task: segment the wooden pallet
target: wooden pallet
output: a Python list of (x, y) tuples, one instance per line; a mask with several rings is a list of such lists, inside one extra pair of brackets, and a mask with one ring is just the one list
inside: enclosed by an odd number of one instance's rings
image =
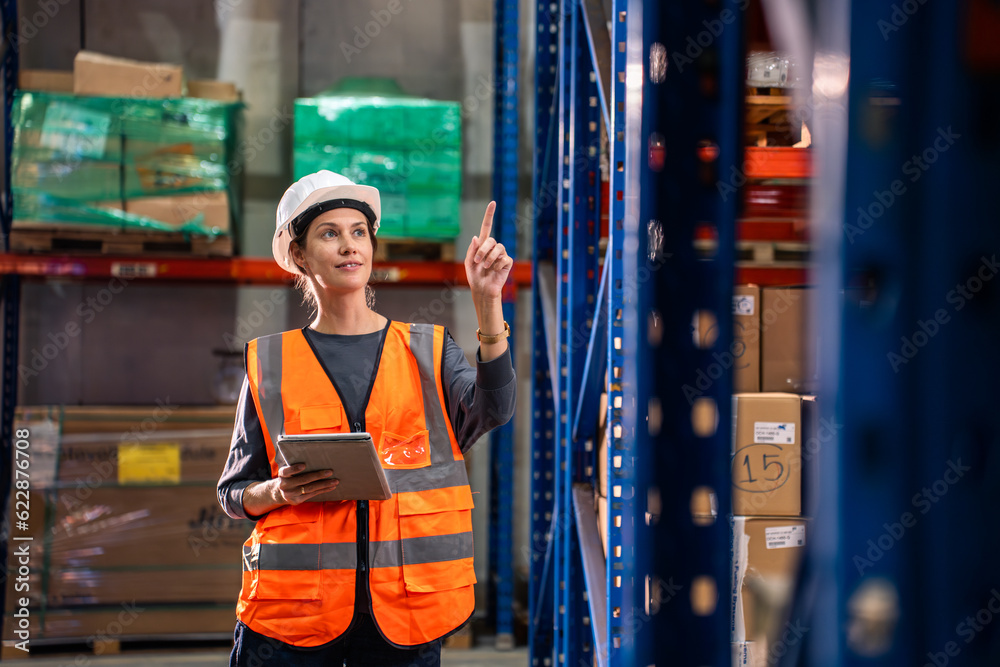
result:
[(772, 87), (764, 87), (746, 86), (746, 96), (761, 96), (784, 97), (791, 98), (794, 94), (794, 90), (790, 88)]
[(225, 633), (207, 633), (187, 635), (168, 635), (161, 637), (150, 636), (144, 639), (94, 639), (52, 642), (47, 640), (31, 641), (27, 653), (13, 646), (14, 641), (5, 641), (0, 652), (0, 660), (7, 661), (39, 659), (48, 660), (67, 659), (62, 664), (92, 664), (91, 656), (98, 657), (113, 655), (127, 656), (131, 653), (135, 660), (129, 664), (142, 664), (142, 655), (148, 652), (173, 652), (179, 649), (189, 650), (193, 649), (212, 650), (232, 647), (232, 632)]
[(403, 239), (379, 239), (378, 249), (374, 257), (374, 262), (403, 261), (432, 261), (453, 262), (456, 258), (455, 242), (437, 242)]
[(176, 232), (142, 231), (103, 227), (83, 229), (60, 226), (23, 226), (15, 224), (10, 234), (10, 248), (12, 252), (29, 253), (64, 253), (81, 254), (198, 256), (203, 257), (214, 256), (229, 257), (233, 255), (233, 238), (229, 235), (214, 236), (192, 235)]

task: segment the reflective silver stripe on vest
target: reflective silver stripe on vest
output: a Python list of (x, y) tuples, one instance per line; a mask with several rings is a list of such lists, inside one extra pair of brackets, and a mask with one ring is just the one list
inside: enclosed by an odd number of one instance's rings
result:
[[(291, 570), (356, 569), (356, 545), (352, 543), (323, 543), (319, 544), (259, 544), (254, 548), (243, 546), (244, 571), (261, 570)], [(369, 543), (369, 561), (372, 568), (425, 564), (470, 558), (474, 557), (473, 536), (472, 531), (454, 534)]]
[(272, 444), (276, 452), (278, 436), (282, 434), (284, 429), (284, 413), (281, 393), (282, 371), (282, 334), (275, 334), (262, 337), (257, 339), (257, 353), (260, 371), (259, 380), (258, 395), (263, 413), (261, 416), (271, 438)]
[(357, 544), (352, 542), (346, 543), (299, 544), (259, 544), (254, 548), (244, 546), (244, 570), (284, 570), (357, 569)]
[(434, 326), (429, 324), (410, 324), (410, 349), (418, 365), (420, 373), (425, 422), (430, 436), (432, 466), (455, 461), (444, 417), (443, 408), (439, 399), (438, 387), (434, 365)]
[(432, 465), (424, 468), (404, 470), (385, 469), (385, 473), (393, 493), (422, 491), (468, 485), (468, 477), (464, 461), (450, 461), (452, 462)]
[(404, 564), (411, 565), (450, 561), (474, 557), (473, 533), (471, 531), (462, 533), (434, 536), (427, 536), (394, 541), (369, 542), (369, 562), (372, 568), (387, 567), (399, 567)]
[(419, 537), (402, 540), (403, 565), (409, 565), (456, 560), (473, 557), (473, 536), (471, 531), (455, 534)]

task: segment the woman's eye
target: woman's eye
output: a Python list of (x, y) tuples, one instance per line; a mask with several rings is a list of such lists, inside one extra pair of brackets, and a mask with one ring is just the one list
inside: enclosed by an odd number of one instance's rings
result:
[(355, 234), (360, 237), (364, 237), (365, 235), (365, 230), (361, 229), (359, 229), (355, 231)]
[(335, 235), (333, 231), (331, 230), (326, 230), (322, 235), (323, 238), (331, 238)]

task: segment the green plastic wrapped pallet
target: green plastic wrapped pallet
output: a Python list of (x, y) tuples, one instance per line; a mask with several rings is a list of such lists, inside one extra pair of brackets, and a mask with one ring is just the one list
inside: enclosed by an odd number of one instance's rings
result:
[(417, 98), (404, 95), (393, 81), (382, 79), (347, 79), (335, 88), (316, 97), (295, 100), (294, 175), (296, 179), (322, 169), (340, 173), (357, 182), (378, 187), (382, 200), (381, 237), (451, 240), (458, 235), (462, 172), (461, 151), (461, 117), (458, 103)]
[(228, 195), (231, 221), (237, 225), (240, 218), (242, 155), (238, 143), (242, 128), (242, 105), (194, 98), (161, 99), (80, 97), (60, 93), (18, 92), (13, 104), (14, 144), (12, 150), (12, 183), (15, 221), (51, 223), (93, 224), (218, 233), (217, 227), (205, 228), (196, 215), (185, 225), (156, 226), (157, 220), (126, 212), (126, 201), (138, 198), (224, 192)]

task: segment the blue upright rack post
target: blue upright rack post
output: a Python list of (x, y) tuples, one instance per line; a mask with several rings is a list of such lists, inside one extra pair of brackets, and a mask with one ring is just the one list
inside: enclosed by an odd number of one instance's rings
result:
[(559, 13), (557, 3), (540, 1), (536, 10), (535, 99), (536, 119), (533, 164), (533, 215), (534, 233), (532, 294), (534, 327), (532, 378), (531, 541), (529, 593), (529, 650), (532, 667), (552, 666), (553, 649), (552, 544), (554, 508), (555, 407), (551, 372), (558, 372), (555, 359), (550, 359), (548, 338), (557, 336), (557, 331), (545, 329), (544, 321), (541, 271), (554, 262), (558, 179), (556, 92), (558, 69), (557, 48)]
[[(17, 375), (20, 298), (20, 278), (15, 273), (2, 276), (2, 355), (2, 395), (0, 399), (0, 450), (3, 463), (0, 479), (0, 509), (9, 505), (13, 465), (13, 425), (17, 396), (18, 379)], [(13, 203), (11, 193), (11, 158), (13, 141), (12, 106), (18, 77), (17, 0), (0, 0), (0, 19), (2, 23), (2, 65), (4, 142), (4, 168), (3, 197), (0, 201), (0, 230), (3, 236), (3, 250), (8, 251), (13, 212)], [(2, 538), (0, 548), (0, 572), (7, 573), (8, 541), (13, 529), (5, 512), (1, 520), (5, 529), (0, 531)], [(5, 609), (6, 586), (0, 593), (0, 609)]]
[(635, 517), (637, 513), (636, 482), (636, 444), (633, 438), (623, 438), (622, 412), (625, 404), (623, 381), (626, 307), (624, 288), (624, 223), (625, 219), (627, 158), (626, 153), (626, 67), (629, 57), (627, 46), (629, 18), (628, 0), (615, 0), (612, 14), (610, 104), (610, 126), (608, 130), (610, 179), (609, 190), (609, 235), (605, 261), (608, 277), (606, 289), (608, 328), (607, 343), (608, 395), (607, 416), (606, 487), (613, 493), (616, 488), (619, 496), (609, 499), (608, 550), (606, 557), (607, 619), (594, 619), (607, 625), (607, 646), (599, 648), (608, 656), (607, 664), (618, 667), (636, 664), (635, 644), (628, 618), (638, 603), (634, 521), (620, 521), (618, 517)]
[[(723, 513), (730, 507), (730, 444), (731, 378), (710, 368), (730, 347), (735, 225), (738, 197), (720, 195), (719, 181), (742, 167), (740, 116), (743, 85), (742, 19), (737, 0), (709, 3), (645, 1), (642, 16), (642, 114), (639, 218), (626, 217), (626, 252), (636, 272), (626, 265), (626, 301), (633, 295), (639, 308), (624, 362), (638, 353), (637, 364), (646, 359), (650, 375), (638, 378), (636, 396), (638, 419), (632, 422), (639, 461), (634, 521), (648, 513), (649, 543), (637, 560), (641, 568), (647, 565), (645, 615), (636, 621), (637, 663), (724, 667), (731, 664), (728, 597), (730, 527), (725, 519), (699, 526), (692, 516), (691, 501), (697, 487), (711, 488)], [(713, 317), (720, 335), (710, 347), (695, 343), (692, 322), (698, 314)], [(698, 226), (713, 225), (720, 243), (713, 257), (701, 256), (693, 243)], [(705, 390), (696, 382), (699, 371), (717, 379)], [(700, 44), (700, 52), (681, 50), (691, 37)]]
[[(496, 0), (495, 22), (496, 46), (494, 62), (495, 78), (493, 195), (496, 202), (495, 235), (510, 256), (517, 257), (518, 156), (519, 140), (518, 50), (519, 46), (518, 0)], [(514, 594), (513, 545), (514, 471), (514, 420), (495, 430), (492, 436), (491, 461), (491, 499), (490, 550), (496, 630), (496, 647), (502, 649), (514, 648), (513, 610)], [(503, 311), (505, 320), (515, 331), (516, 288), (511, 280), (503, 293)], [(514, 339), (509, 338), (510, 354), (515, 360)]]
[[(807, 576), (794, 612), (811, 631), (805, 636), (804, 664), (841, 666), (940, 665), (996, 665), (1000, 651), (1000, 630), (996, 625), (999, 535), (992, 518), (1000, 487), (997, 457), (996, 383), (1000, 365), (995, 349), (1000, 320), (997, 207), (993, 197), (1000, 174), (1000, 140), (996, 128), (998, 58), (994, 47), (999, 25), (994, 3), (927, 3), (908, 15), (886, 1), (832, 3), (838, 15), (818, 21), (814, 81), (819, 165), (817, 186), (827, 208), (814, 208), (817, 239), (825, 244), (818, 270), (821, 281), (816, 330), (822, 332), (819, 401), (827, 427), (818, 437), (818, 495), (806, 557)], [(843, 132), (847, 147), (832, 148), (826, 140)]]
[(556, 664), (572, 665), (585, 664), (592, 660), (593, 640), (572, 497), (573, 482), (592, 482), (594, 466), (593, 441), (575, 442), (572, 433), (573, 420), (581, 387), (588, 339), (592, 328), (595, 305), (600, 180), (599, 157), (599, 114), (597, 85), (590, 59), (579, 0), (563, 0), (559, 46), (560, 68), (559, 101), (559, 208), (557, 212), (557, 249), (556, 266), (559, 376), (556, 406), (556, 529), (553, 536), (554, 570)]

